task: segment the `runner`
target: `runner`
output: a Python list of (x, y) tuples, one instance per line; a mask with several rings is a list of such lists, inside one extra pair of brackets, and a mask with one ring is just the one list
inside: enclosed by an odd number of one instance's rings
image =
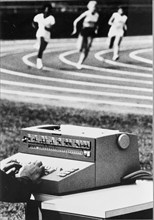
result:
[(127, 22), (127, 17), (128, 16), (124, 15), (124, 11), (122, 7), (120, 5), (118, 8), (118, 11), (112, 14), (111, 18), (109, 20), (108, 24), (111, 25), (111, 26), (108, 33), (109, 48), (112, 48), (113, 46), (113, 56), (112, 60), (116, 61), (117, 60), (119, 59), (119, 49), (122, 39), (124, 35), (124, 31), (128, 30), (127, 29), (126, 20)]
[(90, 1), (87, 6), (88, 8), (88, 10), (83, 13), (77, 18), (75, 20), (73, 23), (73, 30), (72, 34), (78, 33), (77, 32), (77, 27), (79, 23), (79, 22), (83, 20), (81, 31), (79, 32), (78, 41), (78, 49), (80, 53), (80, 55), (79, 60), (77, 64), (77, 68), (80, 69), (82, 68), (82, 64), (87, 57), (91, 46), (92, 46), (93, 39), (97, 33), (98, 31), (98, 23), (99, 15), (96, 10), (97, 1)]
[(50, 34), (52, 27), (55, 23), (55, 19), (51, 14), (52, 8), (51, 4), (48, 4), (44, 6), (44, 8), (43, 13), (38, 14), (34, 17), (33, 22), (33, 27), (38, 28), (36, 33), (36, 37), (38, 41), (39, 42), (37, 42), (39, 46), (38, 51), (36, 67), (39, 69), (42, 69), (43, 67), (42, 58), (44, 50), (45, 50), (50, 39)]

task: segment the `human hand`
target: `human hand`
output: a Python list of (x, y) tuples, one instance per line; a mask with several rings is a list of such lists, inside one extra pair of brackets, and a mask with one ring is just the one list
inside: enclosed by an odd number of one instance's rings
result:
[(52, 26), (48, 27), (45, 27), (45, 30), (49, 32), (51, 32)]
[(33, 21), (32, 23), (32, 27), (35, 29), (38, 29), (38, 23)]
[(124, 25), (123, 29), (125, 30), (123, 31), (127, 31), (127, 25)]
[(22, 166), (20, 163), (15, 160), (11, 160), (4, 165), (3, 166), (2, 168), (1, 166), (1, 170), (5, 172), (7, 174), (15, 176), (15, 173), (16, 175), (19, 171), (19, 170)]
[(30, 179), (35, 183), (36, 182), (38, 182), (42, 175), (43, 177), (45, 170), (43, 165), (42, 162), (35, 162), (30, 164), (29, 164), (23, 167), (22, 171), (20, 173), (20, 177), (26, 176)]
[(95, 33), (97, 36), (98, 32), (98, 28), (95, 29)]
[(77, 29), (76, 25), (73, 26), (73, 30), (71, 34), (72, 35), (73, 35), (77, 33)]

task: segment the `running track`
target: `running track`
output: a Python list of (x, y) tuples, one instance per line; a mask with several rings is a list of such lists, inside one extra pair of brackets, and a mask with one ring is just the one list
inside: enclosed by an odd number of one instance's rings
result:
[(78, 54), (75, 48), (76, 44), (76, 39), (51, 40), (51, 41), (44, 55), (44, 66), (43, 70), (37, 70), (35, 67), (36, 52), (33, 47), (34, 41), (20, 41), (2, 42), (1, 59), (1, 98), (17, 101), (37, 103), (45, 105), (53, 105), (73, 107), (122, 113), (152, 114), (152, 97), (153, 93), (152, 76), (152, 39), (150, 35), (145, 37), (126, 37), (122, 43), (120, 60), (117, 62), (113, 62), (111, 58), (112, 52), (106, 48), (106, 39), (104, 38), (95, 39), (93, 46), (88, 58), (83, 66), (83, 69), (77, 70), (75, 66), (78, 58)]

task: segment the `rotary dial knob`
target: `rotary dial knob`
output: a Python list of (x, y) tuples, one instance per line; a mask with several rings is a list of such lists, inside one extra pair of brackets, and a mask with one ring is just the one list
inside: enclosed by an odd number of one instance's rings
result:
[(130, 143), (130, 139), (128, 135), (126, 134), (121, 134), (118, 138), (118, 143), (120, 147), (120, 148), (125, 149), (127, 149), (128, 148)]

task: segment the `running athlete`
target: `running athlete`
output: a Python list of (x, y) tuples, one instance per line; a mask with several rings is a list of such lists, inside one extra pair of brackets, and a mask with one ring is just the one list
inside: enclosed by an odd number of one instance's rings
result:
[(78, 49), (80, 53), (80, 55), (79, 60), (77, 64), (77, 68), (80, 69), (82, 68), (82, 64), (88, 55), (89, 51), (93, 41), (93, 39), (97, 33), (98, 29), (98, 23), (99, 15), (96, 10), (97, 1), (90, 1), (87, 6), (88, 8), (88, 10), (84, 12), (77, 18), (75, 20), (73, 23), (73, 30), (72, 34), (78, 33), (77, 32), (77, 26), (80, 21), (83, 20), (83, 22), (81, 30), (78, 37)]
[(44, 50), (45, 50), (50, 39), (50, 35), (52, 27), (55, 23), (55, 19), (51, 14), (52, 7), (51, 4), (48, 4), (44, 6), (44, 8), (43, 13), (38, 14), (34, 17), (33, 21), (33, 25), (34, 27), (38, 27), (36, 34), (36, 38), (38, 39), (39, 44), (39, 48), (37, 58), (36, 66), (38, 69), (42, 69), (43, 67), (42, 58)]
[(120, 5), (118, 8), (118, 11), (112, 14), (111, 18), (109, 19), (108, 24), (111, 26), (108, 33), (109, 47), (110, 48), (114, 47), (113, 48), (113, 56), (112, 60), (117, 61), (115, 60), (119, 59), (119, 49), (122, 39), (124, 35), (124, 31), (128, 30), (127, 29), (126, 20), (127, 22), (127, 17), (128, 16), (124, 15), (124, 11), (122, 7)]

